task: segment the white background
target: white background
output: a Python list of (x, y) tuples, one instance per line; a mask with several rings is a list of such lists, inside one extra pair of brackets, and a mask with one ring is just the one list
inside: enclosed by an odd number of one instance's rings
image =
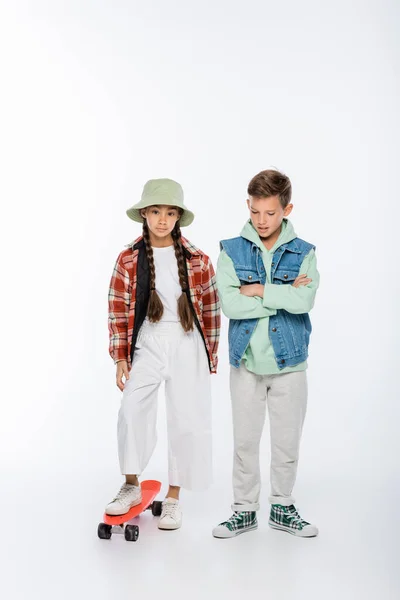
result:
[[(0, 3), (1, 314), (1, 563), (5, 599), (95, 597), (101, 600), (132, 593), (144, 597), (269, 597), (275, 600), (298, 598), (398, 598), (399, 461), (398, 320), (399, 270), (398, 266), (399, 4), (395, 1), (213, 1), (9, 1)], [(262, 447), (263, 492), (259, 531), (231, 540), (213, 540), (211, 527), (230, 515), (231, 423), (228, 388), (227, 321), (223, 322), (219, 375), (213, 378), (215, 483), (207, 493), (183, 495), (184, 525), (178, 533), (159, 532), (149, 513), (142, 517), (140, 542), (128, 545), (120, 536), (107, 542), (96, 539), (96, 530), (104, 507), (120, 486), (116, 447), (116, 421), (120, 396), (114, 382), (114, 367), (108, 355), (107, 292), (113, 264), (120, 250), (141, 231), (124, 213), (138, 199), (147, 178), (170, 177), (180, 181), (197, 219), (185, 234), (216, 261), (220, 238), (237, 235), (247, 217), (245, 202), (247, 183), (255, 173), (273, 164), (291, 176), (295, 209), (291, 216), (298, 234), (316, 245), (322, 283), (314, 311), (309, 375), (310, 395), (296, 495), (301, 513), (320, 527), (320, 538), (304, 541), (268, 529), (268, 427)], [(159, 444), (146, 476), (166, 481), (166, 447), (163, 399), (160, 395)]]

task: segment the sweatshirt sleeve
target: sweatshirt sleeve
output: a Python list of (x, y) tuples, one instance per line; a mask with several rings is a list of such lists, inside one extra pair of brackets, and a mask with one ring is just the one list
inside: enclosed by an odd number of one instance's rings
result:
[(276, 314), (276, 309), (272, 307), (264, 307), (262, 298), (245, 296), (240, 293), (241, 282), (237, 276), (233, 263), (231, 259), (223, 249), (218, 259), (216, 279), (222, 310), (226, 317), (233, 319), (245, 319), (269, 317)]
[(266, 283), (264, 289), (263, 306), (272, 309), (283, 309), (292, 314), (299, 314), (308, 313), (313, 308), (316, 294), (319, 285), (320, 277), (317, 268), (317, 263), (315, 251), (311, 250), (302, 263), (299, 274), (305, 274), (313, 280), (306, 286), (301, 286), (296, 288), (292, 285), (286, 284), (280, 285)]

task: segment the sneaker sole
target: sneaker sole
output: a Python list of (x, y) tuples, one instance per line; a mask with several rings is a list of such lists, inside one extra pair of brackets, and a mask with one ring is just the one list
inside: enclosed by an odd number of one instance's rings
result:
[(159, 523), (158, 528), (161, 530), (176, 530), (180, 528), (181, 528), (181, 524), (177, 525), (169, 525), (161, 526)]
[(308, 533), (303, 530), (296, 530), (277, 524), (273, 522), (269, 521), (269, 524), (270, 528), (277, 530), (283, 531), (295, 536), (296, 537), (301, 537), (305, 538), (310, 537), (317, 537), (319, 532), (317, 531), (312, 533)]
[(214, 534), (214, 532), (213, 532), (212, 536), (218, 539), (227, 539), (235, 537), (239, 535), (250, 531), (255, 530), (258, 528), (258, 524), (253, 526), (247, 527), (247, 528), (234, 531), (232, 531), (228, 529), (227, 530), (229, 533), (226, 535), (222, 535)]
[(134, 503), (125, 511), (124, 512), (112, 513), (105, 511), (105, 515), (106, 514), (110, 516), (121, 516), (126, 514), (134, 507), (142, 503), (142, 499), (138, 499), (140, 500)]

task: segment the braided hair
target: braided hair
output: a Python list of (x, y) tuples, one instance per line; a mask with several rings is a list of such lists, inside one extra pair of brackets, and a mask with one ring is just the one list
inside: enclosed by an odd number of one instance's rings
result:
[(182, 293), (178, 300), (178, 313), (182, 327), (186, 332), (193, 331), (194, 319), (187, 293), (189, 287), (183, 246), (182, 246), (180, 225), (178, 219), (171, 234), (174, 242), (175, 254), (177, 260), (179, 280), (182, 291)]
[(150, 283), (150, 295), (147, 314), (150, 322), (159, 322), (163, 314), (164, 308), (160, 298), (157, 293), (155, 287), (155, 268), (153, 252), (150, 239), (150, 235), (146, 220), (143, 221), (143, 236), (145, 244), (147, 258), (149, 267)]
[[(194, 323), (194, 319), (187, 293), (189, 288), (185, 262), (184, 251), (181, 240), (181, 232), (178, 220), (171, 234), (173, 239), (176, 259), (177, 259), (179, 280), (182, 291), (182, 293), (178, 300), (178, 313), (182, 327), (187, 332), (193, 330)], [(161, 320), (164, 310), (162, 302), (155, 288), (155, 268), (153, 252), (151, 244), (149, 230), (146, 219), (144, 219), (143, 226), (143, 235), (149, 268), (150, 280), (150, 295), (147, 314), (150, 321), (154, 323)]]

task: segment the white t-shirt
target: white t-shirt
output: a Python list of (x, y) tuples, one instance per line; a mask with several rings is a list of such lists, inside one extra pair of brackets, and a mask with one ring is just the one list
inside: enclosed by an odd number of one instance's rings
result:
[(152, 248), (153, 252), (155, 268), (155, 287), (164, 307), (164, 311), (161, 321), (176, 322), (180, 321), (177, 308), (177, 302), (182, 293), (179, 281), (178, 268), (174, 245), (163, 248)]

